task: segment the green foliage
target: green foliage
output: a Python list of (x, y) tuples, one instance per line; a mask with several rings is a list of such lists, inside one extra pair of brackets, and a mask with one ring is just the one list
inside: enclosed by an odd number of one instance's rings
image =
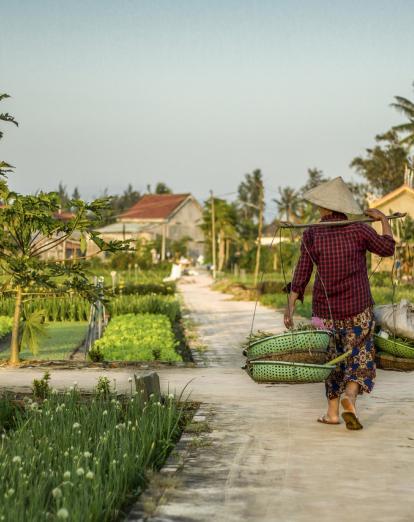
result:
[(11, 332), (12, 328), (13, 321), (11, 317), (4, 316), (0, 316), (0, 341), (3, 339)]
[(183, 412), (173, 397), (163, 398), (151, 398), (144, 408), (138, 396), (119, 401), (114, 393), (106, 395), (100, 393), (87, 400), (76, 389), (63, 395), (50, 393), (46, 400), (37, 402), (27, 401), (25, 416), (18, 415), (13, 431), (0, 444), (1, 479), (0, 484), (0, 519), (7, 521), (19, 521), (42, 522), (46, 519), (61, 520), (66, 514), (69, 521), (108, 522), (120, 519), (120, 509), (145, 487), (150, 471), (160, 469), (179, 435)]
[(402, 185), (404, 178), (404, 173), (408, 158), (408, 151), (400, 144), (398, 136), (395, 130), (391, 130), (384, 134), (376, 136), (377, 145), (373, 148), (366, 149), (366, 157), (359, 156), (353, 159), (350, 166), (356, 169), (357, 173), (365, 178), (369, 184), (371, 190), (383, 195)]
[[(88, 320), (90, 308), (90, 304), (87, 300), (80, 297), (72, 296), (74, 297), (52, 297), (38, 298), (27, 301), (24, 305), (27, 314), (31, 314), (39, 310), (43, 311), (46, 320), (54, 322), (61, 321), (84, 321)], [(4, 297), (0, 299), (0, 315), (13, 316), (15, 299), (8, 297)]]
[[(13, 171), (14, 167), (5, 161), (0, 159), (0, 189), (2, 193), (6, 186), (3, 178), (7, 176), (7, 174)], [(18, 127), (18, 122), (8, 113), (0, 113), (0, 121), (5, 122), (12, 123)], [(4, 94), (0, 94), (0, 102), (11, 97), (7, 94), (3, 93)], [(3, 137), (3, 133), (4, 132), (0, 131), (0, 141)]]
[[(285, 293), (279, 292), (280, 293), (262, 295), (260, 298), (260, 302), (265, 305), (273, 307), (279, 310), (286, 308), (287, 304), (287, 297)], [(310, 318), (312, 314), (312, 302), (311, 304), (312, 297), (308, 294), (305, 298), (304, 303), (297, 302), (295, 310), (295, 313), (303, 317)]]
[(158, 182), (156, 185), (155, 190), (155, 194), (172, 194), (172, 190), (163, 182)]
[[(396, 110), (404, 115), (408, 121), (393, 127), (393, 130), (403, 135), (403, 139), (401, 141), (402, 144), (406, 144), (410, 149), (414, 144), (414, 103), (406, 98), (399, 96), (395, 96), (395, 102), (390, 105), (396, 109)], [(414, 81), (413, 86), (414, 88)]]
[(51, 391), (50, 387), (49, 382), (51, 378), (49, 371), (46, 371), (41, 379), (34, 379), (32, 388), (33, 394), (36, 399), (44, 399), (48, 396)]
[[(22, 348), (20, 355), (21, 359), (26, 361), (31, 359), (42, 360), (67, 360), (76, 348), (82, 344), (86, 336), (87, 330), (87, 322), (49, 322), (47, 325), (47, 335), (42, 338), (39, 343), (38, 353), (34, 356), (30, 350)], [(8, 349), (0, 353), (0, 359), (8, 358), (10, 354)]]
[(149, 295), (139, 296), (141, 295), (131, 295), (127, 296), (121, 296), (111, 299), (108, 305), (108, 310), (111, 316), (115, 316), (129, 313), (154, 314), (164, 315), (168, 317), (171, 323), (174, 324), (180, 317), (180, 305), (176, 298), (171, 296)]
[[(127, 284), (122, 290), (122, 295), (130, 295), (134, 294), (139, 295), (149, 295), (153, 294), (166, 295), (173, 295), (176, 291), (176, 286), (174, 282), (170, 282), (166, 283), (153, 283), (131, 284)], [(116, 290), (116, 294), (120, 294), (121, 290), (119, 287)]]
[(16, 422), (20, 409), (15, 401), (13, 401), (6, 396), (2, 396), (4, 397), (0, 397), (0, 434), (13, 428)]
[(93, 362), (103, 362), (104, 360), (104, 356), (101, 350), (98, 346), (92, 346), (89, 350), (87, 355), (89, 359)]
[(110, 381), (108, 377), (104, 376), (99, 376), (98, 381), (96, 388), (96, 394), (100, 396), (104, 396), (105, 398), (109, 397), (111, 392), (110, 385)]
[(128, 314), (117, 316), (111, 320), (103, 336), (100, 340), (96, 341), (95, 346), (101, 350), (106, 360), (152, 361), (157, 360), (170, 362), (183, 360), (174, 349), (178, 344), (173, 333), (169, 319), (165, 315), (145, 314)]
[(21, 348), (28, 348), (35, 356), (38, 352), (40, 340), (47, 335), (45, 320), (45, 311), (41, 309), (33, 311), (32, 313), (28, 313), (26, 309), (23, 310), (21, 325)]

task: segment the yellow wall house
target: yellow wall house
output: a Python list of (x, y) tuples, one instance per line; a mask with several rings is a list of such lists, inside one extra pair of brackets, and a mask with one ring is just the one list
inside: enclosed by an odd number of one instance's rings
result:
[[(406, 213), (414, 220), (414, 192), (413, 183), (414, 173), (407, 170), (405, 177), (405, 181), (403, 185), (379, 199), (374, 200), (369, 207), (378, 209), (386, 214), (390, 214), (396, 212)], [(393, 229), (395, 232), (395, 238), (397, 242), (397, 246), (395, 259), (401, 262), (403, 274), (409, 277), (414, 275), (413, 271), (414, 241), (407, 244), (399, 241), (398, 225), (393, 224)], [(378, 269), (380, 271), (387, 271), (392, 269), (393, 263), (393, 258), (383, 259)], [(375, 268), (379, 260), (378, 256), (372, 256), (372, 268)], [(379, 232), (382, 226), (378, 223), (374, 223), (374, 228)]]

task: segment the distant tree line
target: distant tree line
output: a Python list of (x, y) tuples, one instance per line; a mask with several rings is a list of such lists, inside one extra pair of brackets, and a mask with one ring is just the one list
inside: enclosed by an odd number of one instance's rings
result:
[[(121, 194), (109, 195), (106, 188), (104, 191), (103, 197), (109, 197), (110, 207), (106, 213), (104, 220), (104, 225), (115, 221), (117, 216), (132, 207), (142, 197), (143, 193), (135, 189), (131, 183), (127, 187)], [(75, 187), (70, 197), (66, 186), (61, 182), (60, 182), (56, 191), (58, 195), (62, 212), (63, 211), (71, 211), (71, 201), (76, 200), (81, 200), (81, 195), (77, 186)], [(146, 193), (151, 194), (169, 194), (173, 192), (164, 182), (158, 182), (156, 185), (154, 190), (152, 190), (151, 185), (147, 185), (147, 189)]]

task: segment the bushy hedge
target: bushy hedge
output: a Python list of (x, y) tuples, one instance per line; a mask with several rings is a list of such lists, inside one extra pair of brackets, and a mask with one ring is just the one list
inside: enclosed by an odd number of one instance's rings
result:
[[(54, 297), (38, 298), (25, 302), (24, 306), (27, 312), (31, 313), (38, 310), (44, 310), (47, 321), (84, 321), (89, 319), (90, 303), (86, 300), (82, 298), (73, 296), (74, 297)], [(15, 303), (15, 299), (11, 297), (0, 298), (0, 315), (13, 316)]]
[(172, 324), (180, 318), (180, 306), (178, 301), (172, 296), (149, 295), (139, 296), (141, 295), (132, 295), (128, 296), (120, 296), (111, 299), (107, 306), (107, 308), (111, 316), (117, 316), (122, 314), (135, 313), (133, 314), (141, 313), (158, 314), (167, 316), (170, 320)]
[[(176, 290), (176, 285), (172, 282), (168, 283), (155, 283), (127, 284), (122, 288), (116, 286), (115, 292), (116, 294), (129, 295), (133, 294), (138, 295), (147, 295), (151, 294), (168, 295), (173, 295)], [(110, 291), (108, 288), (107, 290), (109, 293)]]

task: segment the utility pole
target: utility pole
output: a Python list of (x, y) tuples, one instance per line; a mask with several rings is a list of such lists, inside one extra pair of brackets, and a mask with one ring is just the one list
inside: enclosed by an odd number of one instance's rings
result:
[(259, 191), (259, 205), (258, 228), (257, 248), (256, 253), (256, 262), (254, 276), (254, 286), (258, 285), (257, 284), (260, 265), (261, 243), (262, 236), (263, 218), (264, 195), (263, 192), (263, 184), (260, 180)]
[(165, 261), (166, 257), (166, 250), (167, 228), (167, 224), (166, 222), (162, 224), (162, 235), (161, 254), (161, 261)]
[(213, 274), (213, 279), (217, 278), (216, 277), (216, 241), (215, 220), (215, 206), (213, 192), (211, 189), (210, 193), (211, 197), (211, 224), (212, 246), (212, 252)]

